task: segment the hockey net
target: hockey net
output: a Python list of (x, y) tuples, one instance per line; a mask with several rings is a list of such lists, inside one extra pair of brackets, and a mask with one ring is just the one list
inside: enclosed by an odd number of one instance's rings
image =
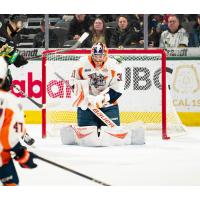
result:
[[(184, 131), (183, 126), (173, 105), (166, 81), (166, 55), (164, 51), (159, 49), (149, 50), (141, 50), (110, 50), (108, 55), (112, 58), (118, 60), (124, 71), (125, 78), (124, 91), (123, 95), (119, 100), (120, 116), (121, 124), (128, 124), (137, 121), (143, 121), (147, 130), (155, 130), (160, 131), (163, 139), (168, 139), (168, 135), (171, 133)], [(81, 57), (90, 53), (90, 50), (76, 50), (60, 53), (53, 53), (55, 50), (51, 50), (43, 52), (42, 65), (42, 72), (43, 94), (42, 101), (46, 106), (42, 111), (42, 136), (46, 137), (48, 133), (53, 134), (60, 129), (60, 127), (77, 123), (77, 117), (76, 108), (72, 107), (74, 96), (69, 85), (67, 85), (55, 75), (55, 71), (62, 76), (68, 82), (74, 68)]]

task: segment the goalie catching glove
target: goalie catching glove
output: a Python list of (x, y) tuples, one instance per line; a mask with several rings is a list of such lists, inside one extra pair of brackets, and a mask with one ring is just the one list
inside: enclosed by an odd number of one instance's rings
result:
[(19, 164), (22, 168), (28, 168), (30, 169), (38, 167), (36, 166), (38, 165), (34, 163), (33, 160), (35, 157), (35, 155), (31, 152), (27, 151), (26, 147), (23, 146), (19, 143), (11, 150), (15, 152), (16, 156), (14, 158)]

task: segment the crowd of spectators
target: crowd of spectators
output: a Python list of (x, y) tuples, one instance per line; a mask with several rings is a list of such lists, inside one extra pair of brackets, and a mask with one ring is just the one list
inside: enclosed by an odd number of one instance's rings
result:
[[(81, 48), (89, 48), (96, 42), (103, 42), (110, 48), (144, 48), (143, 21), (143, 14), (129, 14), (125, 15), (107, 14), (100, 15), (82, 14), (69, 15), (65, 14), (63, 15), (49, 15), (49, 48), (55, 48), (70, 47), (77, 41), (84, 32), (89, 32), (89, 36), (82, 44)], [(200, 15), (196, 14), (181, 14), (177, 15), (163, 14), (152, 14), (148, 16), (148, 40), (150, 48), (164, 48), (187, 47), (200, 47)], [(36, 17), (40, 19), (38, 27), (28, 27), (24, 29), (15, 37), (18, 42), (20, 48), (23, 39), (28, 37), (24, 35), (32, 35), (32, 43), (27, 47), (44, 48), (45, 40), (45, 26), (44, 15), (27, 15), (28, 19)], [(50, 20), (54, 18), (54, 21)]]

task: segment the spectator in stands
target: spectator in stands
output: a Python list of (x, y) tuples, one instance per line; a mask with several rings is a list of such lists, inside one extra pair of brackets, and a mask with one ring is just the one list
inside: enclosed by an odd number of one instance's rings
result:
[(23, 22), (21, 28), (17, 29), (17, 31), (15, 31), (12, 37), (12, 39), (17, 47), (21, 47), (21, 42), (23, 42), (23, 37), (28, 35), (31, 34), (35, 34), (40, 30), (38, 29), (32, 29), (28, 28), (28, 16), (23, 14), (12, 14), (14, 15), (9, 15), (7, 20), (7, 16), (6, 18), (5, 15), (0, 15), (0, 21), (8, 25), (11, 22), (9, 22), (12, 18), (20, 16), (20, 17)]
[(88, 15), (82, 14), (76, 14), (72, 20), (71, 21), (69, 27), (69, 32), (68, 39), (71, 40), (78, 40), (83, 33), (85, 32), (89, 32), (89, 28), (90, 28), (91, 21)]
[(149, 42), (148, 46), (151, 47), (159, 47), (159, 41), (161, 34), (161, 32), (157, 30), (159, 29), (154, 27), (153, 27), (149, 30), (148, 35), (148, 42)]
[(109, 47), (109, 43), (111, 34), (111, 30), (110, 29), (106, 29), (106, 27), (104, 19), (100, 17), (97, 17), (92, 24), (91, 29), (90, 35), (89, 36), (85, 42), (83, 43), (82, 47), (91, 47), (96, 43), (102, 43), (106, 44), (107, 47)]
[(64, 14), (61, 19), (58, 20), (55, 25), (56, 26), (60, 27), (61, 26), (65, 26), (65, 22), (67, 22), (71, 21), (74, 17), (75, 16), (71, 15)]
[(200, 15), (197, 15), (197, 19), (195, 24), (194, 25), (191, 34), (190, 32), (189, 41), (189, 46), (192, 47), (200, 47)]
[(133, 27), (139, 31), (143, 31), (143, 14), (129, 14), (127, 15), (130, 27)]
[(72, 15), (63, 15), (62, 19), (58, 20), (54, 26), (55, 27), (54, 32), (57, 36), (59, 44), (59, 47), (63, 48), (64, 42), (68, 40), (69, 28), (71, 20), (75, 17)]
[[(159, 14), (153, 14), (155, 15), (150, 15), (148, 19), (148, 45), (150, 48), (155, 47), (159, 47), (159, 43), (161, 32), (161, 28), (160, 28), (162, 21), (162, 16)], [(141, 48), (145, 47), (144, 46), (144, 38), (143, 27), (140, 28), (142, 28), (139, 32), (139, 34), (140, 38), (138, 47)]]
[[(43, 18), (40, 23), (40, 32), (35, 35), (33, 42), (33, 47), (36, 48), (44, 48), (45, 46), (45, 21)], [(49, 24), (49, 48), (57, 48), (59, 46), (58, 39), (56, 35), (52, 29), (54, 28)]]
[(136, 33), (134, 28), (129, 26), (129, 24), (127, 16), (123, 15), (121, 15), (117, 18), (117, 22), (118, 26), (117, 27), (112, 34), (110, 41), (109, 47), (112, 48), (121, 48), (136, 47), (137, 44), (139, 39), (138, 36), (138, 34)]
[(190, 34), (192, 31), (194, 25), (196, 21), (196, 16), (198, 15), (195, 15), (195, 18), (193, 14), (184, 14), (183, 17), (183, 22), (181, 23), (183, 28), (185, 29), (188, 34)]
[(187, 47), (188, 45), (188, 38), (189, 38), (187, 33), (184, 28), (180, 25), (179, 18), (178, 19), (177, 15), (170, 15), (168, 19), (168, 30), (164, 31), (161, 35), (160, 42), (159, 46), (162, 48), (167, 48), (169, 47), (173, 48), (180, 47)]
[(97, 18), (104, 18), (102, 19), (106, 22), (104, 23), (116, 21), (117, 15), (115, 14), (89, 14), (88, 16), (90, 17), (91, 21), (93, 21)]
[(166, 17), (163, 16), (165, 15), (157, 14), (152, 14), (154, 15), (150, 15), (149, 18), (149, 23), (148, 21), (150, 28), (151, 31), (151, 27), (152, 28), (158, 32), (162, 32), (166, 30), (167, 30), (168, 26), (166, 21)]
[[(149, 26), (148, 33), (148, 47), (152, 48), (153, 47), (159, 47), (159, 41), (161, 33), (157, 31), (158, 30), (153, 27), (151, 29)], [(137, 46), (139, 48), (143, 48), (144, 46), (144, 41), (143, 34), (140, 34), (140, 38), (139, 43)]]

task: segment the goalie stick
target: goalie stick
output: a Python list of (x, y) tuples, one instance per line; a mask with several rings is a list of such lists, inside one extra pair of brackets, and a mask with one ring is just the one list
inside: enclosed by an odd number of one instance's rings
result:
[[(116, 127), (117, 125), (106, 115), (99, 109), (91, 106), (89, 104), (88, 107), (98, 118), (108, 126), (112, 128), (112, 127)], [(55, 75), (67, 85), (68, 85), (68, 84), (64, 78), (59, 74), (56, 72), (54, 72)]]

